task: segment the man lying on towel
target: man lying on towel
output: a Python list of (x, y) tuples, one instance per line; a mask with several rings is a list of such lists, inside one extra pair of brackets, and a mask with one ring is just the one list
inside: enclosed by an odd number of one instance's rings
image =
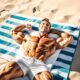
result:
[[(25, 25), (21, 25), (11, 30), (11, 34), (13, 39), (18, 43), (22, 45), (22, 49), (20, 53), (24, 54), (22, 56), (20, 55), (19, 57), (12, 61), (7, 63), (8, 64), (5, 64), (3, 68), (0, 69), (0, 80), (12, 80), (18, 78), (23, 77), (28, 74), (30, 78), (30, 80), (54, 80), (52, 76), (48, 70), (48, 69), (45, 63), (46, 59), (53, 54), (54, 54), (54, 52), (58, 49), (62, 49), (66, 47), (72, 40), (73, 39), (72, 36), (71, 36), (67, 33), (63, 33), (63, 32), (52, 29), (51, 30), (51, 25), (48, 19), (46, 18), (44, 19), (43, 19), (39, 26), (39, 32), (34, 32), (36, 31), (32, 32), (31, 29), (31, 25), (29, 24)], [(30, 35), (26, 35), (24, 34), (24, 30), (28, 30), (30, 33), (31, 31)]]

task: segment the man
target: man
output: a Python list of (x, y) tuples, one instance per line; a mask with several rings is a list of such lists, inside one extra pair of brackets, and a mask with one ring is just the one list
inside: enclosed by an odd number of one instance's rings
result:
[[(15, 41), (16, 42), (20, 44), (21, 46), (22, 44), (22, 48), (20, 52), (22, 55), (23, 53), (23, 55), (11, 62), (7, 63), (0, 71), (0, 79), (3, 80), (8, 80), (17, 79), (15, 78), (26, 76), (24, 75), (29, 74), (31, 80), (53, 80), (53, 79), (44, 62), (45, 62), (47, 58), (53, 54), (57, 49), (61, 49), (65, 47), (71, 42), (73, 38), (69, 34), (65, 33), (52, 29), (51, 30), (51, 25), (48, 19), (46, 18), (44, 19), (43, 19), (39, 26), (39, 32), (32, 32), (31, 30), (31, 26), (30, 24), (24, 25), (19, 26), (11, 30), (11, 33), (12, 37)], [(24, 30), (26, 30), (26, 29), (30, 31), (31, 32), (30, 35), (26, 35), (24, 34)]]

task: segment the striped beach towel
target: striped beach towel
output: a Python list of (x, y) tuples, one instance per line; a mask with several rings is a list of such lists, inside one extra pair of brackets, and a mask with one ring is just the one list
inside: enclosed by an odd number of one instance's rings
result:
[[(55, 60), (55, 64), (52, 66), (51, 71), (51, 72), (54, 76), (55, 80), (67, 80), (68, 78), (69, 73), (71, 65), (75, 51), (76, 51), (77, 43), (79, 35), (79, 30), (78, 26), (69, 25), (54, 23), (55, 22), (51, 22), (52, 29), (53, 27), (54, 29), (63, 31), (67, 32), (71, 35), (73, 36), (73, 41), (65, 48), (61, 50), (56, 61)], [(38, 31), (38, 27), (40, 22), (41, 22), (41, 19), (40, 19), (33, 17), (26, 17), (19, 14), (15, 14), (17, 15), (12, 15), (6, 20), (4, 24), (0, 26), (0, 57), (1, 57), (7, 60), (11, 60), (10, 61), (14, 58), (15, 58), (20, 47), (14, 43), (14, 42), (10, 34), (9, 33), (9, 32), (12, 28), (17, 26), (17, 25), (29, 23), (32, 25), (32, 29), (35, 31)]]

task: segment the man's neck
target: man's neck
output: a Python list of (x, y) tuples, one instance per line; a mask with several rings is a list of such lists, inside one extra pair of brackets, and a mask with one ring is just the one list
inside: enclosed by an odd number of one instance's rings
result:
[(45, 33), (39, 32), (39, 37), (47, 36), (48, 34), (49, 33)]

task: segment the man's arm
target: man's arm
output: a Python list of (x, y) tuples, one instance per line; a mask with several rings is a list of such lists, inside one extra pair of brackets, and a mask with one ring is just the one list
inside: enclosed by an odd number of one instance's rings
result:
[(70, 44), (73, 39), (73, 37), (67, 33), (61, 33), (61, 35), (56, 41), (57, 45), (57, 49), (62, 49), (66, 47)]
[(12, 37), (15, 41), (16, 42), (20, 44), (22, 44), (22, 43), (24, 40), (25, 35), (24, 34), (22, 31), (25, 27), (26, 28), (28, 29), (32, 26), (29, 24), (25, 25), (21, 25), (12, 29), (10, 32), (10, 33)]
[(55, 29), (51, 29), (50, 32), (50, 33), (59, 35), (60, 37), (62, 32), (63, 31), (59, 31)]
[(65, 32), (60, 31), (53, 29), (51, 29), (51, 33), (59, 35), (59, 37), (56, 41), (57, 43), (57, 49), (62, 49), (69, 45), (73, 39), (73, 37), (67, 33)]

